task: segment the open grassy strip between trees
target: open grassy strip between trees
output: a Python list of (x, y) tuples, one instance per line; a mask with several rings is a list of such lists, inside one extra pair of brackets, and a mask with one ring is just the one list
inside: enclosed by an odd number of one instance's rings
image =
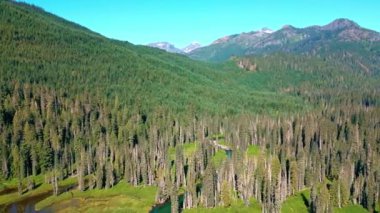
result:
[[(111, 189), (96, 189), (85, 191), (74, 190), (61, 194), (58, 196), (52, 196), (36, 204), (36, 210), (40, 210), (46, 208), (48, 208), (54, 211), (70, 211), (74, 210), (84, 212), (102, 212), (106, 211), (115, 212), (148, 212), (155, 204), (155, 199), (157, 188), (150, 186), (140, 186), (136, 187), (121, 181)], [(75, 205), (66, 205), (66, 203), (75, 203)]]

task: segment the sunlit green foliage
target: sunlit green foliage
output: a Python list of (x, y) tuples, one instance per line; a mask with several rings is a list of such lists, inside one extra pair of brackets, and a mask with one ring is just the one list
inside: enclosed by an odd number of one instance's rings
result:
[(224, 212), (233, 213), (239, 212), (248, 213), (258, 213), (262, 212), (262, 208), (260, 204), (254, 199), (251, 199), (250, 202), (249, 206), (245, 206), (243, 202), (242, 201), (238, 201), (234, 203), (229, 207), (225, 208), (226, 207), (206, 208), (202, 208), (200, 207), (192, 209), (186, 209), (185, 208), (184, 213), (204, 213), (202, 212), (209, 213), (226, 213)]
[(305, 212), (305, 213), (309, 212), (309, 208), (308, 208), (310, 200), (310, 190), (307, 189), (292, 196), (291, 196), (284, 201), (281, 207), (281, 212), (286, 213), (292, 213)]
[(368, 210), (367, 210), (361, 206), (359, 205), (350, 205), (346, 206), (342, 208), (336, 208), (332, 211), (334, 212), (339, 213), (368, 213)]
[(227, 159), (227, 155), (225, 151), (226, 150), (219, 150), (217, 151), (216, 151), (214, 156), (212, 156), (212, 161), (216, 167), (220, 166), (223, 162), (224, 161)]
[(256, 145), (249, 145), (246, 152), (248, 156), (257, 156), (260, 152), (260, 148)]
[[(59, 210), (72, 211), (74, 210), (83, 212), (94, 211), (99, 212), (112, 210), (116, 211), (132, 212), (149, 211), (155, 203), (155, 198), (156, 188), (147, 186), (145, 187), (134, 187), (121, 181), (111, 189), (107, 190), (98, 190), (98, 189), (82, 192), (76, 190), (64, 193), (58, 196), (52, 196), (40, 202), (36, 206), (36, 210), (40, 210), (44, 208), (48, 207), (52, 210)], [(72, 199), (77, 199), (78, 201), (77, 206), (65, 205), (65, 201)]]

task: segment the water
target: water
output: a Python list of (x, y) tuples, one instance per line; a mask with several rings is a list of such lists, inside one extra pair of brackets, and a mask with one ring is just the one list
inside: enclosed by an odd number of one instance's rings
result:
[[(36, 211), (35, 208), (36, 203), (37, 203), (52, 195), (52, 191), (48, 191), (48, 192), (34, 196), (29, 197), (17, 202), (11, 204), (6, 207), (6, 212), (13, 213), (47, 213), (54, 212), (49, 209), (49, 208), (41, 210), (42, 211)], [(59, 189), (60, 193), (63, 192), (67, 191), (75, 187), (77, 185), (69, 185), (71, 186), (63, 187)]]
[(12, 204), (7, 207), (7, 212), (12, 213), (22, 213), (20, 212), (29, 213), (38, 213), (36, 212), (43, 213), (49, 213), (49, 211), (36, 211), (35, 208), (35, 204), (50, 196), (52, 192), (48, 192), (37, 196), (35, 196), (31, 197), (18, 202)]
[[(4, 212), (15, 213), (49, 213), (54, 212), (52, 208), (46, 208), (40, 211), (36, 211), (35, 208), (36, 203), (37, 203), (48, 197), (52, 195), (52, 191), (51, 191), (35, 196), (29, 197), (18, 202), (11, 204), (5, 208), (7, 210)], [(164, 203), (155, 205), (151, 211), (151, 213), (170, 213), (171, 211), (171, 202), (172, 201), (168, 200)], [(179, 213), (180, 211), (181, 213), (184, 200), (184, 195), (179, 195), (178, 199)], [(76, 185), (73, 185), (68, 187), (62, 188), (59, 190), (62, 192), (67, 191), (72, 189)], [(74, 205), (72, 206), (78, 205), (76, 201), (74, 200), (67, 205)]]
[(226, 153), (228, 159), (231, 159), (232, 155), (232, 150), (225, 150), (225, 154)]
[[(166, 202), (162, 204), (158, 204), (155, 206), (153, 208), (150, 212), (151, 213), (170, 213), (171, 211), (171, 202), (172, 201), (168, 200)], [(178, 200), (179, 204), (179, 212), (183, 211), (182, 210), (184, 199), (184, 195), (180, 195)]]

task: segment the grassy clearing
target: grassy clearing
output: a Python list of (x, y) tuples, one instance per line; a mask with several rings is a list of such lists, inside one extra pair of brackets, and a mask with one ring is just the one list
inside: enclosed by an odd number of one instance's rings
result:
[[(183, 144), (183, 152), (185, 159), (188, 158), (189, 158), (194, 155), (196, 151), (198, 146), (197, 147), (197, 142), (192, 142), (194, 143), (189, 143)], [(176, 148), (174, 147), (170, 147), (168, 151), (170, 159), (173, 160), (175, 160), (176, 156)]]
[[(197, 148), (197, 143), (195, 142), (193, 143), (187, 143), (183, 145), (183, 153), (185, 158), (188, 158), (194, 154)], [(171, 160), (175, 160), (176, 158), (176, 148), (174, 147), (170, 147), (168, 151), (169, 152), (169, 156)]]
[[(29, 191), (24, 190), (24, 193), (20, 196), (17, 191), (12, 193), (6, 194), (0, 196), (0, 206), (4, 205), (4, 206), (27, 199), (32, 197), (41, 195), (53, 190), (51, 184), (49, 184), (43, 183), (43, 176), (39, 175), (41, 176), (32, 177), (38, 187), (36, 189)], [(68, 178), (64, 180), (59, 182), (59, 187), (66, 187), (72, 185), (76, 183), (77, 179), (77, 178), (72, 177), (74, 178)], [(9, 181), (2, 184), (7, 188), (17, 188), (17, 180), (13, 179)], [(24, 181), (24, 187), (22, 188), (25, 188), (26, 178)]]
[(310, 197), (310, 190), (308, 189), (306, 189), (292, 196), (291, 196), (283, 202), (281, 209), (281, 212), (286, 213), (299, 213), (303, 212), (307, 213), (308, 211), (308, 205)]
[(351, 205), (346, 206), (342, 208), (334, 208), (333, 212), (338, 213), (368, 213), (368, 210), (367, 210), (363, 207), (360, 205), (355, 205), (351, 204)]
[(219, 140), (217, 143), (221, 145), (229, 147), (231, 144), (228, 142), (224, 140)]
[[(13, 179), (5, 181), (2, 181), (0, 184), (0, 195), (2, 191), (9, 189), (17, 189), (18, 185), (18, 180), (17, 178), (13, 178)], [(36, 185), (42, 184), (44, 180), (44, 179), (43, 175), (39, 175), (37, 176), (33, 176), (27, 177), (30, 178), (34, 181)], [(22, 182), (23, 188), (26, 188), (27, 182), (27, 178), (25, 178), (24, 178)]]
[[(307, 213), (308, 211), (308, 207), (307, 203), (309, 203), (310, 199), (310, 191), (311, 190), (307, 189), (305, 190), (300, 192), (288, 198), (282, 205), (281, 212), (286, 213), (294, 213), (303, 212)], [(333, 212), (340, 213), (364, 213), (368, 212), (367, 210), (360, 205), (355, 205), (351, 204), (346, 206), (342, 208), (334, 208)]]
[(227, 156), (224, 150), (218, 150), (212, 158), (212, 161), (216, 167), (220, 166), (227, 157)]
[(195, 154), (197, 147), (197, 142), (193, 142), (195, 143), (187, 143), (183, 145), (183, 147), (184, 157), (187, 158), (191, 157), (194, 153)]
[(184, 210), (184, 213), (221, 213), (219, 212), (226, 213), (260, 213), (262, 212), (262, 208), (260, 204), (255, 200), (251, 198), (250, 204), (249, 206), (245, 206), (243, 202), (243, 201), (240, 200), (235, 202), (234, 204), (229, 207), (204, 208), (200, 207), (199, 208), (187, 209)]
[(225, 138), (223, 134), (221, 133), (217, 134), (214, 134), (209, 137), (211, 140), (221, 140)]
[(248, 156), (257, 156), (260, 152), (260, 148), (256, 145), (249, 145), (246, 152)]
[(148, 212), (155, 203), (156, 187), (148, 186), (143, 186), (135, 187), (123, 182), (117, 183), (117, 185), (110, 189), (95, 189), (82, 192), (78, 190), (69, 191), (58, 196), (52, 196), (47, 198), (36, 204), (36, 210), (40, 210), (48, 207), (55, 212), (58, 211), (71, 212), (69, 211), (84, 212)]

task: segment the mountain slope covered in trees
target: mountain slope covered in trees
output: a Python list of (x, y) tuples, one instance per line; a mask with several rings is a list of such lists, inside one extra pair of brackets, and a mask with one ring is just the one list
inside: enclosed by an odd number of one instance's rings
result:
[[(274, 212), (280, 212), (287, 199), (308, 190), (304, 209), (313, 212), (325, 212), (359, 204), (372, 213), (380, 201), (380, 136), (379, 77), (370, 73), (357, 71), (356, 63), (345, 65), (311, 55), (276, 54), (236, 58), (222, 64), (211, 64), (192, 60), (186, 57), (151, 48), (109, 39), (29, 5), (8, 1), (0, 1), (0, 180), (0, 210), (7, 210), (13, 202), (6, 198), (15, 196), (22, 199), (43, 187), (50, 190), (53, 196), (37, 205), (43, 209), (44, 204), (65, 206), (65, 200), (76, 199), (101, 193), (115, 196), (119, 190), (131, 190), (120, 193), (118, 200), (140, 191), (129, 186), (141, 186), (142, 193), (130, 198), (140, 206), (151, 203), (138, 197), (155, 191), (155, 203), (162, 203), (170, 199), (172, 212), (192, 208), (200, 211), (211, 207)], [(76, 186), (70, 193), (60, 193), (60, 185), (76, 178)], [(85, 210), (90, 201), (80, 206)], [(110, 201), (107, 208), (116, 208)], [(33, 183), (37, 177), (39, 184)], [(102, 197), (103, 201), (112, 198)]]
[[(282, 99), (275, 94), (264, 94), (274, 98), (263, 98), (261, 94), (250, 94), (234, 80), (234, 76), (223, 66), (211, 65), (189, 60), (183, 56), (168, 54), (163, 51), (142, 46), (137, 46), (124, 42), (110, 40), (76, 25), (58, 18), (32, 7), (23, 5), (16, 7), (12, 3), (2, 2), (2, 43), (1, 48), (2, 80), (8, 82), (14, 79), (27, 83), (36, 83), (65, 90), (69, 96), (80, 93), (87, 92), (104, 97), (108, 100), (114, 99), (117, 95), (120, 102), (127, 103), (131, 106), (138, 106), (139, 110), (150, 110), (154, 107), (161, 106), (179, 111), (194, 110), (213, 113), (221, 109), (225, 113), (233, 113), (241, 111), (254, 111), (258, 108), (265, 108), (257, 105), (259, 103), (268, 107), (284, 105), (294, 105), (297, 109), (301, 104), (296, 100), (289, 102), (283, 98), (278, 104), (270, 99)], [(218, 83), (222, 81), (226, 83), (222, 86)]]

